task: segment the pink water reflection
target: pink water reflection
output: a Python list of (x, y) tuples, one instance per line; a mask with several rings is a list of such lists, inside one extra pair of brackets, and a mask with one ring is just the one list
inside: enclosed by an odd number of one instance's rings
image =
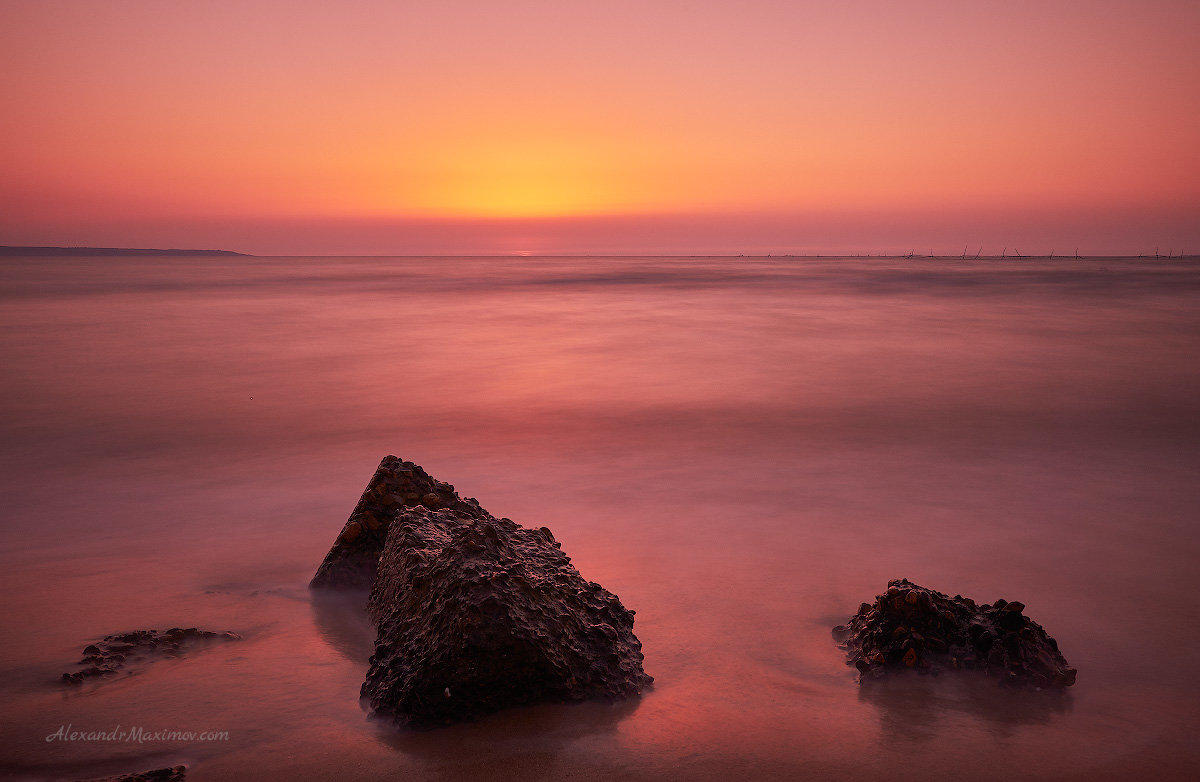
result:
[[(176, 262), (5, 262), (0, 312), (4, 322), (3, 569), (5, 646), (1, 768), (13, 776), (76, 776), (189, 761), (198, 779), (240, 778), (248, 767), (266, 778), (406, 775), (426, 778), (612, 776), (877, 778), (1180, 775), (1198, 768), (1186, 727), (1196, 719), (1196, 688), (1177, 673), (1196, 662), (1195, 598), (1189, 590), (1196, 535), (1198, 283), (1190, 266), (1129, 262), (986, 265), (644, 259), (566, 260), (271, 259)], [(436, 734), (399, 735), (367, 720), (356, 699), (371, 638), (361, 618), (312, 602), (304, 586), (381, 455), (412, 458), (498, 515), (552, 528), (585, 577), (601, 582), (634, 610), (655, 690), (629, 707), (541, 707)], [(1005, 698), (967, 682), (910, 681), (862, 690), (829, 638), (829, 629), (899, 575), (985, 600), (1020, 597), (1080, 670), (1080, 683), (1063, 702)], [(155, 667), (127, 683), (66, 695), (52, 684), (85, 642), (114, 631), (184, 624), (240, 631), (246, 643)], [(223, 726), (233, 737), (224, 747), (176, 746), (132, 753), (101, 745), (47, 745), (42, 738), (61, 722), (102, 727), (113, 721)]]

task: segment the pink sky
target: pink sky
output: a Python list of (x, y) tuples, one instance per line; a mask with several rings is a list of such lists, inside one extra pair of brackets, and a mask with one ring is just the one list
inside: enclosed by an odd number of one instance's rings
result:
[(1121, 253), (1200, 249), (1200, 4), (1193, 0), (1041, 2), (572, 2), (442, 3), (248, 1), (191, 3), (0, 0), (0, 84), (6, 104), (0, 123), (0, 243), (219, 247), (259, 253), (774, 252), (986, 251)]

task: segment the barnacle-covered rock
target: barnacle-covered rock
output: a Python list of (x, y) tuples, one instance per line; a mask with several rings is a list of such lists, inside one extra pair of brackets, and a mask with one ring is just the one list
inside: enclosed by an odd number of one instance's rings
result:
[(885, 675), (888, 671), (909, 668), (934, 672), (944, 669), (977, 669), (1002, 678), (1002, 682), (1048, 688), (1063, 688), (1075, 684), (1077, 670), (1070, 666), (1058, 648), (1057, 642), (1024, 613), (1024, 603), (1002, 600), (982, 605), (956, 594), (953, 598), (902, 579), (890, 581), (886, 593), (877, 596), (873, 603), (863, 603), (848, 624), (833, 628), (834, 637), (847, 652), (848, 662), (859, 670), (861, 679)]
[(487, 516), (474, 498), (460, 498), (452, 485), (435, 480), (419, 466), (390, 455), (382, 460), (343, 527), (310, 583), (312, 588), (370, 589), (374, 581), (378, 562), (392, 522), (402, 509), (415, 506), (450, 508), (465, 516)]
[(79, 671), (62, 674), (61, 682), (71, 685), (81, 685), (88, 679), (114, 676), (122, 672), (130, 673), (158, 659), (178, 657), (188, 650), (212, 641), (240, 640), (240, 636), (232, 632), (216, 632), (194, 628), (173, 628), (161, 633), (153, 629), (141, 630), (108, 636), (83, 648)]
[[(376, 713), (413, 728), (428, 728), (468, 720), (511, 706), (537, 703), (624, 699), (638, 695), (654, 680), (643, 671), (641, 644), (633, 633), (634, 613), (598, 584), (583, 579), (548, 528), (530, 529), (486, 513), (474, 500), (464, 500), (416, 466), (389, 456), (384, 459), (342, 533), (312, 582), (312, 586), (372, 586), (367, 609), (377, 628), (375, 648), (361, 693)], [(401, 501), (384, 504), (378, 498), (403, 479)], [(367, 513), (380, 524), (374, 530), (366, 521)], [(349, 523), (359, 525), (348, 537)]]

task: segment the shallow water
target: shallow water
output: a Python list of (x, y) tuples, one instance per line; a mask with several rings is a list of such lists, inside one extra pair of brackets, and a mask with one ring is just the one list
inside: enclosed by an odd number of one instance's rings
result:
[[(188, 763), (190, 780), (379, 777), (446, 779), (775, 778), (1195, 778), (1200, 762), (1192, 735), (1200, 713), (1200, 597), (1194, 589), (1200, 483), (1200, 267), (1191, 262), (1120, 259), (993, 261), (842, 259), (0, 258), (0, 469), (0, 633), (0, 774), (17, 779), (68, 778)], [(634, 704), (536, 707), (433, 733), (402, 733), (368, 719), (357, 698), (372, 635), (353, 605), (311, 597), (305, 586), (380, 458), (390, 452), (415, 461), (498, 515), (552, 529), (585, 577), (602, 583), (633, 609), (655, 688)], [(899, 576), (945, 592), (1022, 600), (1081, 673), (1069, 694), (1011, 693), (972, 678), (916, 676), (860, 687), (828, 631)], [(56, 682), (87, 643), (110, 633), (177, 625), (236, 631), (245, 639), (154, 664), (138, 675), (67, 691)], [(78, 730), (221, 730), (229, 740), (209, 742), (46, 742), (66, 723)]]

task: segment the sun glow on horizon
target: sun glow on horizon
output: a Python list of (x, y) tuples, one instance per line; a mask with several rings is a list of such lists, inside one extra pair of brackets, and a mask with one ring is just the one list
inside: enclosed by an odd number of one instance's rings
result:
[(550, 141), (540, 144), (514, 140), (506, 143), (478, 143), (445, 151), (446, 158), (428, 178), (416, 196), (421, 203), (394, 203), (399, 210), (413, 209), (424, 213), (491, 218), (517, 218), (566, 216), (608, 211), (620, 208), (624, 204), (618, 183), (611, 181), (603, 166), (590, 165), (588, 152), (568, 143)]
[[(418, 7), (375, 0), (348, 0), (347, 5), (212, 0), (204, 8), (131, 0), (118, 6), (45, 0), (0, 5), (8, 45), (0, 54), (0, 84), (11, 121), (0, 125), (0, 244), (56, 244), (115, 226), (135, 245), (148, 229), (192, 222), (471, 219), (494, 222), (608, 216), (772, 214), (784, 222), (827, 213), (856, 214), (864, 227), (879, 214), (912, 215), (914, 225), (945, 228), (947, 210), (979, 225), (962, 238), (1029, 231), (998, 216), (1001, 211), (1147, 207), (1157, 218), (1124, 228), (1123, 242), (1192, 243), (1194, 231), (1156, 228), (1182, 211), (1200, 212), (1200, 54), (1188, 37), (1200, 26), (1200, 5), (1190, 0), (1152, 0), (1127, 10), (1051, 0), (1025, 8), (917, 0), (907, 5), (881, 0), (823, 6), (770, 2), (743, 9), (713, 0), (679, 4), (615, 2), (604, 7), (530, 0), (501, 5), (455, 0)], [(295, 245), (284, 228), (255, 241), (250, 228), (213, 232), (208, 244)], [(812, 234), (813, 244), (842, 244), (848, 230)], [(353, 237), (328, 242), (350, 250)]]

